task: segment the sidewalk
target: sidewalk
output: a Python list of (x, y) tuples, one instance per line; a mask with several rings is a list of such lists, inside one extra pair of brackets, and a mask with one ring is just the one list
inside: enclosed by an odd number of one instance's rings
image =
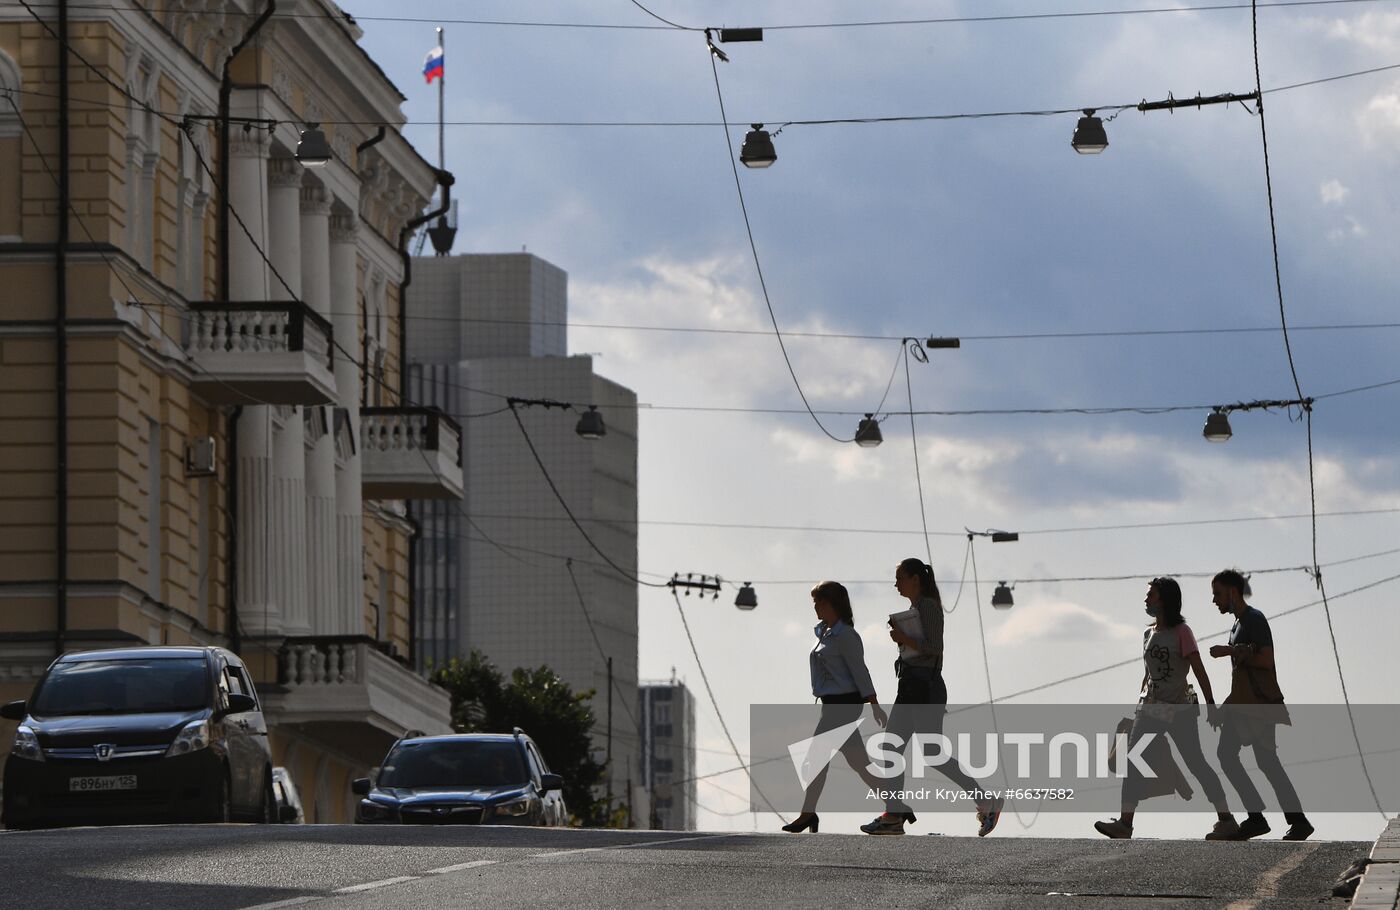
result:
[(1371, 852), (1372, 864), (1368, 866), (1349, 907), (1353, 910), (1392, 910), (1400, 905), (1400, 817), (1391, 820), (1377, 840)]

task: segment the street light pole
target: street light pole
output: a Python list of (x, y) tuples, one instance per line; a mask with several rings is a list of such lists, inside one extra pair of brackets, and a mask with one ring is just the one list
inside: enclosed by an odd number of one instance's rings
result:
[(612, 760), (613, 714), (613, 659), (610, 655), (607, 659), (607, 722), (606, 745), (607, 780), (607, 813), (611, 816), (614, 793), (613, 786), (614, 770)]

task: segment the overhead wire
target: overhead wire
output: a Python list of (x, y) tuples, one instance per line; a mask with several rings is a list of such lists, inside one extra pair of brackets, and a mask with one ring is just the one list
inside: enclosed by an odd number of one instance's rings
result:
[(931, 568), (933, 562), (920, 463), (912, 393), (912, 382), (909, 364), (910, 350), (916, 350), (922, 363), (927, 363), (927, 356), (916, 339), (906, 338), (901, 343), (905, 376), (912, 449), (919, 509), (926, 552), (927, 565)]
[[(996, 23), (1047, 20), (1066, 20), (1179, 13), (1226, 12), (1251, 8), (1248, 3), (1216, 3), (1193, 6), (1185, 5), (1169, 7), (1128, 8), (975, 16), (956, 16), (850, 21), (764, 24), (759, 26), (766, 31), (807, 30)], [(374, 22), (448, 24), (496, 27), (632, 31), (645, 32), (698, 31), (702, 29), (681, 25), (660, 17), (633, 0), (634, 4), (665, 25), (652, 25), (602, 22), (598, 23), (551, 20), (532, 21), (476, 18), (395, 16), (366, 14), (305, 12), (278, 9), (274, 18), (293, 19), (327, 19), (340, 23)], [(1389, 0), (1276, 0), (1259, 4), (1260, 8), (1300, 8), (1381, 3)], [(115, 4), (74, 2), (68, 5), (74, 9), (113, 9)], [(137, 8), (149, 14), (187, 11), (154, 4)], [(231, 17), (257, 17), (257, 10), (244, 11), (232, 8), (222, 14)], [(57, 4), (47, 2), (35, 5), (52, 8)]]
[[(1283, 330), (1285, 346), (1288, 356), (1290, 370), (1292, 374), (1295, 386), (1299, 393), (1299, 397), (1302, 398), (1301, 386), (1298, 380), (1296, 369), (1293, 360), (1291, 349), (1291, 344), (1288, 337), (1288, 331), (1282, 291), (1281, 278), (1281, 271), (1279, 266), (1277, 236), (1273, 207), (1272, 188), (1272, 184), (1268, 160), (1267, 134), (1263, 116), (1262, 104), (1258, 112), (1260, 116), (1261, 126), (1261, 135), (1263, 139), (1265, 164), (1266, 180), (1269, 190), (1269, 204), (1271, 233), (1273, 241), (1274, 262), (1276, 282), (1276, 287), (1279, 299), (1280, 318), (1283, 325)], [(1349, 713), (1350, 709), (1349, 697), (1346, 692), (1345, 679), (1342, 670), (1340, 658), (1335, 639), (1335, 633), (1332, 627), (1330, 612), (1330, 607), (1327, 606), (1326, 597), (1326, 592), (1322, 582), (1320, 568), (1316, 556), (1317, 545), (1316, 522), (1316, 495), (1312, 451), (1311, 412), (1311, 407), (1304, 407), (1304, 414), (1307, 425), (1308, 446), (1309, 458), (1309, 469), (1310, 489), (1312, 504), (1313, 526), (1313, 541), (1314, 569), (1316, 573), (1316, 578), (1319, 588), (1323, 595), (1323, 602), (1327, 612), (1329, 630), (1329, 634), (1331, 634), (1334, 654), (1337, 664), (1338, 673), (1341, 680), (1344, 698), (1347, 700)], [(1252, 18), (1254, 27), (1254, 49), (1256, 76), (1256, 86), (1262, 94), (1262, 88), (1260, 84), (1258, 58), (1257, 17), (1258, 4), (1256, 0), (1251, 6), (1253, 14)], [(134, 100), (136, 99), (106, 76), (83, 57), (75, 52), (79, 59), (111, 85)], [(266, 262), (270, 270), (277, 278), (287, 290), (295, 296), (287, 282), (278, 272), (276, 268), (267, 257), (263, 254), (264, 261)], [(756, 265), (760, 270), (759, 274), (761, 283), (762, 281), (761, 266), (759, 266), (756, 248), (753, 244), (752, 230), (748, 225), (747, 213), (745, 209), (745, 217), (746, 227), (749, 227), (749, 231), (750, 243), (753, 250)], [(203, 168), (213, 177), (213, 174), (197, 147), (191, 139), (191, 145), (195, 147), (195, 154)], [(731, 164), (734, 170), (736, 182), (736, 186), (739, 186), (739, 190), (741, 206), (743, 205), (742, 193), (742, 189), (739, 185), (737, 166), (733, 159), (732, 147), (730, 151)], [(253, 237), (251, 232), (235, 211), (234, 215), (240, 226), (248, 236), (249, 240), (253, 242), (256, 247), (256, 241)], [(719, 93), (719, 82), (713, 56), (711, 62), (715, 77), (717, 93)], [(809, 404), (807, 410), (820, 427), (821, 423), (817, 417), (816, 413), (812, 411)], [(778, 330), (776, 319), (774, 316), (774, 330), (778, 337), (780, 344), (782, 343), (781, 333)], [(22, 0), (18, 1), (25, 6), (34, 17), (38, 19), (37, 15), (31, 7)], [(720, 100), (722, 115), (723, 117), (723, 103), (722, 94), (720, 94)], [(769, 306), (770, 316), (773, 316), (771, 301), (769, 301)], [(911, 401), (910, 413), (911, 415), (911, 428), (912, 426), (912, 414), (913, 410)], [(1357, 739), (1358, 751), (1358, 755), (1360, 749), (1359, 736)], [(796, 384), (797, 378), (794, 370), (792, 374)], [(580, 524), (578, 529), (587, 536)], [(765, 300), (767, 300), (766, 285), (764, 289)], [(790, 371), (792, 371), (792, 366), (790, 360), (788, 363)], [(154, 111), (148, 105), (144, 105), (146, 109)], [(1362, 759), (1363, 770), (1365, 767), (1364, 756)], [(805, 395), (803, 395), (804, 404), (807, 404)], [(1355, 736), (1354, 719), (1353, 721), (1353, 732)], [(606, 554), (602, 554), (600, 549), (599, 553), (606, 558)], [(33, 137), (31, 133), (30, 139), (33, 143)], [(786, 351), (784, 347), (784, 355), (786, 360)], [(798, 388), (800, 394), (801, 388), (799, 383)], [(517, 422), (520, 415), (516, 414)], [(521, 428), (523, 433), (524, 428), (522, 423)], [(536, 453), (537, 462), (538, 460), (538, 454)], [(907, 359), (906, 361), (906, 372), (907, 370)], [(543, 471), (543, 465), (541, 462), (541, 467)], [(548, 475), (546, 471), (546, 477), (548, 480)], [(558, 496), (557, 487), (555, 491)], [(568, 506), (565, 504), (566, 512)], [(12, 106), (14, 106), (12, 99), (11, 101)], [(824, 425), (821, 429), (825, 430)], [(528, 434), (526, 436), (528, 442)], [(1385, 385), (1390, 383), (1380, 384)], [(553, 486), (552, 479), (551, 486)], [(570, 516), (572, 519), (572, 512)]]
[[(318, 120), (320, 126), (347, 126), (384, 127), (398, 131), (439, 126), (468, 127), (632, 128), (695, 128), (730, 127), (728, 121), (674, 120), (483, 120), (421, 121), (338, 119)], [(807, 119), (786, 119), (778, 117), (748, 118), (751, 122), (779, 123), (785, 126), (862, 125), (910, 122), (942, 122), (998, 118), (1079, 115), (1087, 106), (1102, 112), (1121, 112), (1139, 107), (1137, 102), (1126, 103), (1067, 106), (1055, 108), (876, 116), (831, 117)], [(1400, 69), (1400, 64), (1390, 64), (1263, 89), (1259, 94), (1266, 95), (1376, 74)], [(0, 93), (57, 99), (57, 94), (39, 89), (0, 88)], [(154, 115), (171, 122), (184, 119), (185, 112), (165, 110), (143, 103), (143, 108)], [(122, 108), (121, 104), (94, 99), (74, 98), (71, 103), (85, 105), (90, 108)], [(110, 80), (105, 80), (124, 95), (131, 96)], [(201, 120), (218, 120), (210, 115), (200, 115)], [(277, 121), (267, 121), (276, 127)], [(25, 3), (32, 10), (34, 4)]]
[[(1384, 807), (1378, 795), (1367, 764), (1351, 704), (1322, 573), (1318, 560), (1317, 498), (1312, 423), (1312, 401), (1303, 394), (1294, 358), (1289, 335), (1282, 279), (1266, 120), (1263, 101), (1260, 96), (1256, 112), (1259, 121), (1268, 210), (1272, 257), (1282, 336), (1290, 374), (1302, 407), (1306, 437), (1310, 510), (1312, 514), (1311, 529), (1311, 549), (1315, 583), (1322, 598), (1322, 603), (1339, 682), (1356, 748), (1357, 757), (1378, 812), (1385, 816)], [(1262, 91), (1258, 27), (1258, 0), (1251, 0), (1252, 50), (1257, 93)]]
[(798, 378), (784, 341), (769, 294), (747, 209), (735, 154), (729, 136), (729, 127), (717, 65), (718, 54), (710, 52), (709, 59), (723, 126), (725, 147), (733, 174), (735, 188), (756, 272), (766, 307), (773, 326), (773, 331), (789, 373), (800, 398), (808, 413), (821, 431), (832, 440), (841, 443), (851, 442), (855, 437), (845, 438), (832, 433), (813, 410)]
[(649, 582), (638, 576), (635, 572), (629, 571), (620, 566), (593, 540), (574, 513), (546, 467), (520, 416), (518, 407), (512, 402), (510, 410), (533, 458), (550, 489), (572, 523), (588, 544), (614, 571), (631, 581), (644, 586), (658, 588), (667, 587), (666, 583)]
[[(1137, 657), (1100, 666), (1078, 673), (1066, 676), (1000, 696), (997, 700), (1001, 703), (1095, 676), (1110, 671), (1141, 664), (1141, 657)], [(788, 756), (783, 755), (753, 760), (746, 766), (738, 766), (694, 776), (672, 783), (678, 783), (723, 776), (766, 764), (789, 760)], [(1330, 599), (1335, 601), (1399, 581), (1400, 574), (1396, 574), (1332, 595)], [(1272, 619), (1278, 619), (1292, 615), (1323, 604), (1319, 599), (1270, 614)], [(966, 705), (958, 705), (950, 709), (949, 713), (954, 714), (989, 706), (990, 703), (971, 703)], [(1228, 636), (1229, 630), (1224, 630), (1201, 636), (1198, 641), (1208, 641)]]
[(661, 22), (673, 29), (688, 31), (703, 31), (703, 29), (679, 24), (656, 13), (637, 0), (630, 0), (632, 4), (652, 18)]
[[(787, 819), (774, 806), (764, 793), (748, 769), (725, 720), (699, 654), (676, 588), (672, 587), (671, 592), (681, 619), (684, 631), (712, 707), (736, 759), (744, 769), (754, 791), (773, 814), (778, 816), (786, 825)], [(673, 786), (684, 781), (672, 781)]]
[[(759, 523), (649, 519), (634, 519), (628, 520), (583, 518), (579, 521), (591, 523), (759, 531), (788, 531), (802, 533), (829, 533), (871, 535), (914, 536), (922, 532), (918, 529), (853, 527)], [(1276, 515), (1263, 515), (1099, 525), (1070, 526), (1055, 528), (1018, 530), (1021, 535), (1044, 535), (1184, 527), (1306, 519), (1311, 517), (1310, 513), (1288, 513)], [(507, 521), (534, 522), (565, 522), (568, 517), (501, 513), (477, 513), (477, 518)], [(1400, 514), (1400, 507), (1319, 512), (1318, 517), (1356, 517)], [(929, 535), (943, 537), (963, 537), (967, 531), (930, 530)]]

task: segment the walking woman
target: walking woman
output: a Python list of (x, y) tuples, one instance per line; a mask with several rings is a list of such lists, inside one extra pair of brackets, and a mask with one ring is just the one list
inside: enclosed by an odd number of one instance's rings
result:
[[(1190, 697), (1187, 670), (1193, 671), (1208, 705), (1215, 706), (1211, 684), (1203, 664), (1194, 634), (1183, 618), (1181, 588), (1173, 578), (1159, 577), (1151, 581), (1144, 602), (1147, 614), (1154, 619), (1144, 632), (1143, 653), (1145, 668), (1140, 707), (1128, 738), (1131, 745), (1148, 731), (1168, 736), (1219, 815), (1218, 820), (1206, 840), (1228, 840), (1236, 838), (1240, 828), (1230, 811), (1219, 777), (1203, 755), (1197, 723), (1199, 708)], [(1122, 792), (1122, 810), (1119, 818), (1094, 823), (1097, 831), (1111, 838), (1131, 838), (1136, 805), (1142, 797), (1143, 778), (1130, 761)]]
[[(900, 646), (896, 668), (899, 684), (889, 729), (907, 745), (912, 735), (928, 736), (941, 733), (947, 702), (947, 690), (942, 675), (944, 647), (944, 612), (932, 567), (912, 556), (900, 562), (895, 571), (895, 587), (917, 613), (922, 636), (916, 639), (893, 625), (889, 637)], [(861, 828), (866, 834), (902, 835), (904, 823), (916, 820), (904, 802), (896, 797), (888, 802), (884, 813)], [(978, 836), (986, 836), (996, 827), (1005, 801), (998, 797), (977, 800)], [(951, 755), (934, 767), (967, 792), (982, 792), (979, 785)], [(902, 778), (886, 782), (886, 788), (897, 793), (903, 789)]]
[[(818, 621), (814, 630), (818, 641), (809, 658), (813, 696), (822, 702), (821, 716), (815, 735), (859, 721), (866, 702), (871, 705), (875, 721), (883, 727), (888, 719), (879, 704), (865, 661), (862, 640), (853, 626), (852, 609), (847, 588), (835, 581), (822, 581), (810, 591)], [(783, 830), (793, 833), (818, 831), (819, 819), (815, 810), (826, 780), (827, 769), (824, 765), (806, 788), (802, 813), (791, 823), (783, 826)], [(871, 788), (881, 789), (886, 783), (865, 770), (869, 759), (855, 729), (839, 750), (847, 762)]]

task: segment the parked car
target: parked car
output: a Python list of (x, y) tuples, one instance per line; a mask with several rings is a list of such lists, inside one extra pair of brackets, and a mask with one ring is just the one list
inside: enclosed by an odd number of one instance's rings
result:
[(363, 778), (352, 781), (352, 791), (362, 797), (356, 811), (356, 823), (450, 824), (567, 825), (568, 815), (561, 792), (563, 779), (550, 772), (535, 742), (518, 729), (512, 734), (466, 734), (404, 738), (393, 744), (374, 780)]
[(143, 821), (271, 821), (276, 818), (267, 730), (258, 698), (246, 668), (235, 654), (216, 647), (137, 647), (65, 654), (52, 663), (27, 701), (14, 701), (0, 708), (0, 716), (20, 722), (4, 770), (3, 822), (9, 829), (85, 823), (123, 823)]
[(274, 794), (278, 809), (277, 815), (280, 822), (288, 824), (301, 824), (305, 822), (304, 812), (297, 788), (287, 768), (277, 766), (272, 769)]

